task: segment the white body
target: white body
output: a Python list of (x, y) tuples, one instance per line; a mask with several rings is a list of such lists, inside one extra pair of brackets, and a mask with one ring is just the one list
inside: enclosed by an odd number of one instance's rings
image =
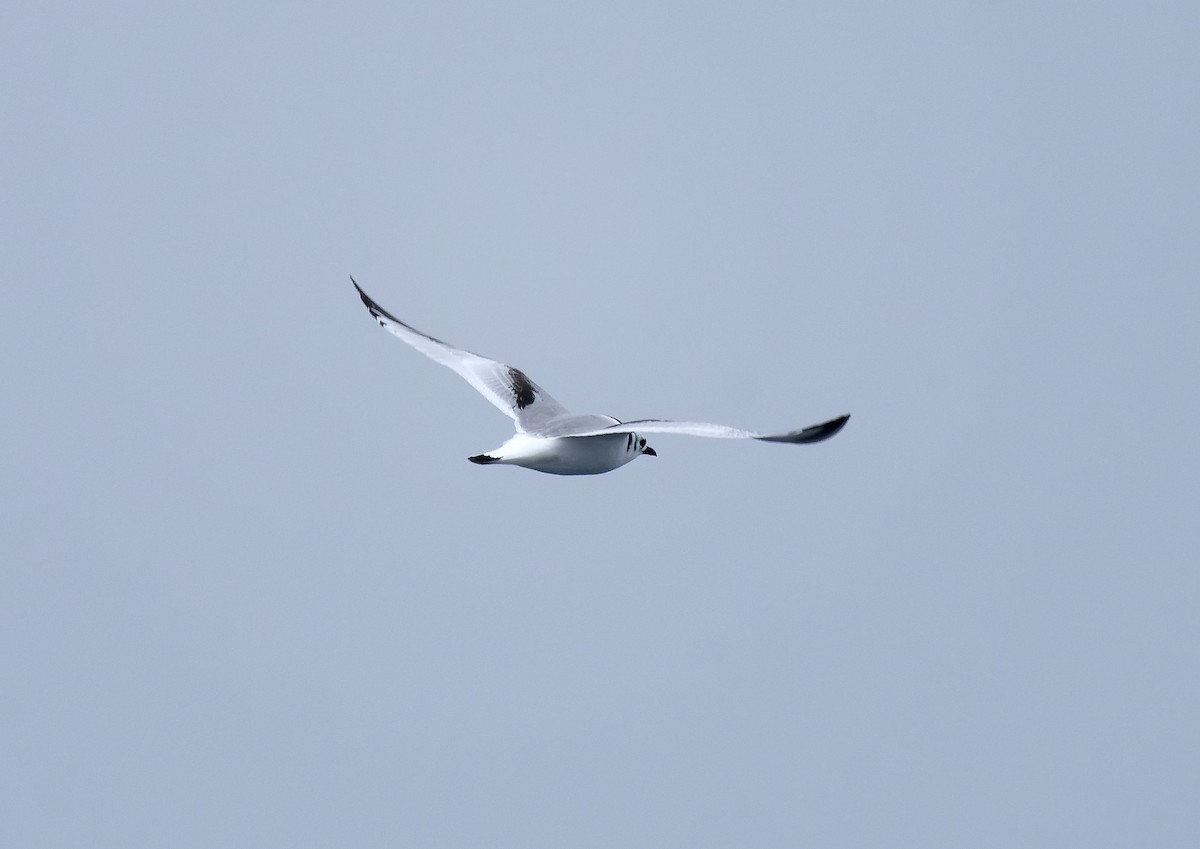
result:
[(474, 462), (487, 464), (494, 463), (514, 465), (556, 475), (585, 475), (600, 474), (619, 468), (645, 452), (645, 441), (637, 435), (620, 434), (584, 437), (538, 437), (525, 434), (516, 434), (500, 447), (476, 458), (471, 458)]

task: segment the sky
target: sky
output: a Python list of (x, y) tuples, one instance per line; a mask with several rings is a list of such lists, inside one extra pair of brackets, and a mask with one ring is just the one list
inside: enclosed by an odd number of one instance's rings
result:
[[(1194, 847), (1200, 835), (1200, 589), (1196, 551), (1200, 345), (1200, 12), (1193, 2), (996, 3), (662, 3), (16, 4), (0, 29), (3, 316), (0, 425), (0, 845), (18, 847), (963, 847)], [(465, 461), (507, 440), (512, 424), (455, 376), (382, 332), (357, 299), (349, 274), (393, 314), (438, 337), (521, 368), (574, 412), (691, 419), (775, 432), (851, 412), (848, 428), (829, 442), (799, 447), (657, 435), (657, 453), (604, 476), (564, 478)]]

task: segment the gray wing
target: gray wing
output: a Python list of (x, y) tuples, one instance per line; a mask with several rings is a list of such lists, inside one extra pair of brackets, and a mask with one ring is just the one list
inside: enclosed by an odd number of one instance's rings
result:
[(796, 444), (816, 443), (834, 436), (844, 427), (850, 416), (846, 414), (822, 423), (784, 433), (766, 434), (717, 424), (650, 419), (624, 422), (606, 427), (567, 433), (558, 433), (554, 435), (583, 437), (617, 433), (636, 432), (640, 434), (655, 433), (671, 433), (705, 437), (735, 439), (754, 439), (763, 441)]
[(365, 293), (351, 277), (353, 283), (366, 307), (382, 327), (425, 355), (456, 372), (493, 404), (514, 421), (518, 432), (540, 433), (553, 420), (569, 415), (568, 411), (518, 369), (455, 347), (419, 331), (390, 314)]

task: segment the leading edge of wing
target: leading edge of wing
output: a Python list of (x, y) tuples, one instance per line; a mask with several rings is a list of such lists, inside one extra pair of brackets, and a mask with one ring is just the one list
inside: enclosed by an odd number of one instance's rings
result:
[(792, 444), (811, 444), (830, 438), (840, 432), (850, 417), (848, 413), (828, 421), (780, 434), (765, 434), (718, 424), (651, 419), (624, 422), (604, 428), (578, 432), (557, 434), (562, 436), (585, 437), (627, 432), (679, 434), (713, 438), (746, 439)]

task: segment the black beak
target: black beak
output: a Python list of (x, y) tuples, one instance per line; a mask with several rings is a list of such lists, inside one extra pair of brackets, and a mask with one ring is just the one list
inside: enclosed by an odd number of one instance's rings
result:
[(657, 456), (656, 451), (652, 448), (647, 446), (643, 449), (642, 454), (652, 456)]

